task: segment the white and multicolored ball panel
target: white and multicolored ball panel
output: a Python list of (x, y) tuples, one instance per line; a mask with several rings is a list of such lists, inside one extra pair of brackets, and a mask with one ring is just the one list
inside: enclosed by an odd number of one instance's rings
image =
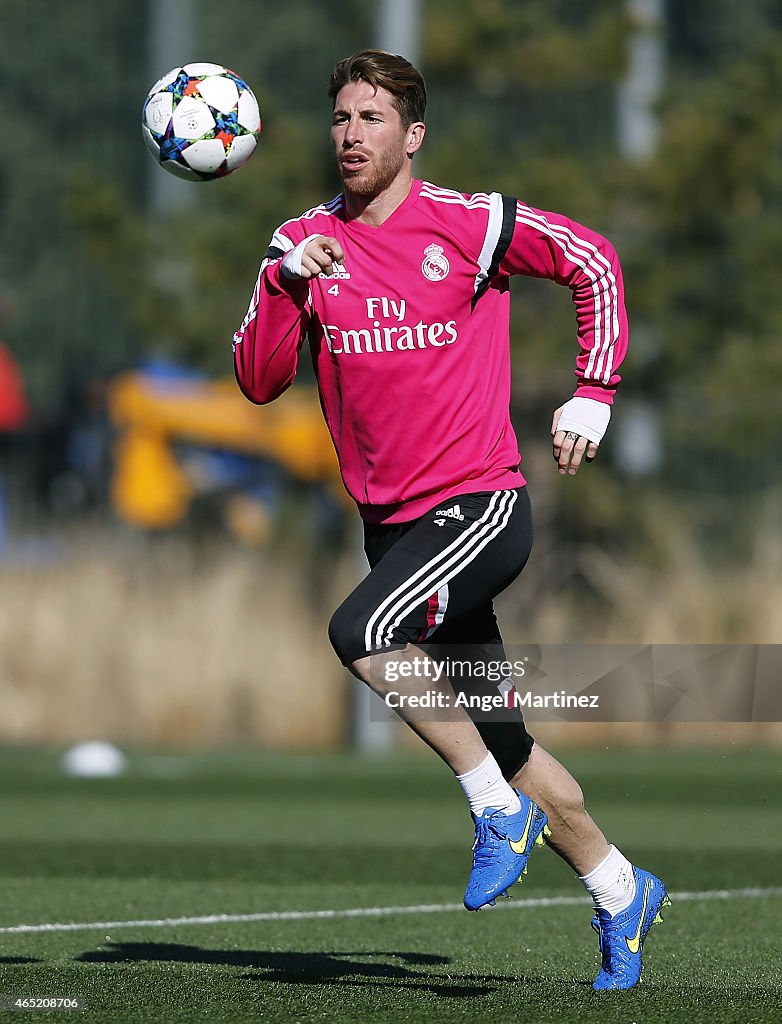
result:
[(203, 181), (224, 177), (241, 167), (254, 152), (261, 130), (261, 118), (256, 98), (245, 82), (232, 71), (220, 65), (209, 63), (191, 63), (172, 70), (155, 83), (144, 102), (142, 117), (143, 136), (148, 149), (160, 166), (177, 176), (188, 180)]

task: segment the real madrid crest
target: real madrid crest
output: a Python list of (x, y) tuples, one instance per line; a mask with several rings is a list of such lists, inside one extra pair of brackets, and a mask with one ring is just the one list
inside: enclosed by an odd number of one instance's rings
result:
[(443, 247), (435, 243), (433, 243), (426, 247), (424, 251), (425, 255), (422, 264), (422, 271), (425, 277), (431, 281), (439, 281), (444, 279), (448, 274), (450, 269), (450, 265), (448, 260), (444, 253)]

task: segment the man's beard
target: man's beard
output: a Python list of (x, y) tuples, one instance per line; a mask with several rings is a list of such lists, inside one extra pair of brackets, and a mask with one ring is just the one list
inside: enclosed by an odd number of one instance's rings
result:
[(343, 165), (338, 159), (338, 168), (345, 191), (353, 195), (368, 198), (380, 194), (396, 177), (404, 164), (405, 156), (404, 150), (401, 148), (396, 152), (389, 150), (383, 153), (379, 160), (368, 172), (355, 174), (346, 173)]

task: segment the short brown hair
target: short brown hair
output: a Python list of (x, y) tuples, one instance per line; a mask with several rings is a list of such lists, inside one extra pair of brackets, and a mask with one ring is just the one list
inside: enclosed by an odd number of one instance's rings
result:
[(333, 104), (340, 89), (351, 82), (365, 81), (376, 89), (383, 88), (393, 96), (393, 104), (399, 113), (404, 129), (414, 122), (424, 121), (426, 106), (426, 89), (423, 76), (406, 58), (382, 50), (364, 49), (338, 62), (331, 73), (328, 94)]

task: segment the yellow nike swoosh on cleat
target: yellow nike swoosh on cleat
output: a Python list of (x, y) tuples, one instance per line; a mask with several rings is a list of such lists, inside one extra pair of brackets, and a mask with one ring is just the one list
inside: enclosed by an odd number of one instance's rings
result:
[(534, 805), (531, 801), (526, 825), (521, 837), (517, 842), (509, 838), (510, 849), (519, 856), (525, 854), (527, 841), (534, 813)]
[(638, 929), (635, 936), (631, 938), (625, 937), (626, 943), (629, 951), (633, 954), (637, 954), (640, 948), (641, 942), (641, 932), (647, 905), (649, 892), (651, 887), (651, 879), (647, 878), (645, 887), (643, 903), (639, 921)]

